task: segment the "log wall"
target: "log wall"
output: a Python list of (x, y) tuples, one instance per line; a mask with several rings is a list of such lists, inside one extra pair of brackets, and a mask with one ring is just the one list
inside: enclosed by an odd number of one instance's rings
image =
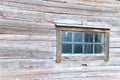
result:
[[(0, 80), (120, 80), (120, 36), (119, 38), (120, 32), (120, 2), (118, 1), (111, 2), (107, 1), (102, 2), (102, 0), (97, 0), (95, 3), (95, 0), (83, 1), (85, 0), (0, 0)], [(55, 20), (65, 19), (69, 20), (82, 21), (84, 25), (95, 26), (103, 26), (107, 24), (110, 29), (110, 58), (109, 62), (104, 62), (104, 60), (84, 61), (62, 61), (61, 63), (57, 63), (55, 62), (56, 54), (56, 28), (54, 22)], [(86, 67), (82, 66), (82, 64), (87, 64), (88, 66)]]

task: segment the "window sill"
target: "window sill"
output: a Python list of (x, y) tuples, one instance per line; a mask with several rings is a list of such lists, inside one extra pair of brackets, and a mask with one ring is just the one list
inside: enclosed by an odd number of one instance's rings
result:
[(85, 55), (81, 54), (76, 54), (72, 55), (68, 54), (62, 54), (62, 59), (61, 57), (62, 61), (69, 61), (67, 60), (72, 61), (79, 61), (77, 60), (81, 61), (85, 61), (96, 60), (105, 60), (106, 58), (104, 54), (93, 54), (95, 55), (91, 54), (83, 54)]

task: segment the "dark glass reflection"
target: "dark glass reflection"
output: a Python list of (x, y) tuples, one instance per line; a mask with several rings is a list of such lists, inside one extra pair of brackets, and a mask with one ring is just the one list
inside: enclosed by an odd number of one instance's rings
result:
[(103, 42), (103, 36), (105, 36), (101, 33), (96, 33), (95, 36), (95, 42)]
[(82, 32), (74, 32), (74, 42), (82, 42), (83, 37)]
[(62, 33), (62, 41), (65, 42), (72, 42), (72, 32), (64, 31)]
[(79, 53), (83, 53), (83, 51), (81, 50), (83, 50), (82, 46), (83, 48), (82, 44), (74, 44), (74, 52), (75, 54)]
[(93, 33), (89, 32), (87, 34), (86, 32), (84, 36), (85, 36), (84, 40), (85, 38), (85, 42), (93, 42)]
[(62, 53), (72, 53), (72, 44), (63, 43), (62, 46)]
[(85, 44), (84, 51), (84, 53), (88, 53), (92, 54), (93, 52), (93, 44)]
[(96, 44), (95, 47), (95, 53), (97, 54), (98, 53), (102, 53), (103, 51), (103, 46), (99, 44)]

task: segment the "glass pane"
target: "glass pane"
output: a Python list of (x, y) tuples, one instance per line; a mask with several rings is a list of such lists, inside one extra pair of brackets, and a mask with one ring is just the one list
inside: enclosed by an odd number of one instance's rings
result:
[(104, 34), (102, 33), (96, 33), (95, 36), (95, 42), (103, 42)]
[(93, 33), (89, 32), (87, 33), (85, 33), (85, 39), (84, 37), (85, 41), (86, 42), (93, 42)]
[(82, 42), (83, 37), (82, 32), (74, 32), (74, 42)]
[(64, 43), (62, 45), (62, 53), (72, 53), (72, 44), (68, 44)]
[(89, 55), (89, 53), (92, 54), (93, 52), (93, 44), (85, 44), (84, 53), (88, 53)]
[(62, 41), (65, 42), (72, 42), (72, 32), (64, 31), (62, 33)]
[(95, 47), (95, 51), (96, 55), (98, 53), (103, 53), (103, 46), (99, 44), (96, 44)]
[(74, 53), (83, 53), (83, 49), (82, 46), (83, 48), (82, 44), (74, 44)]

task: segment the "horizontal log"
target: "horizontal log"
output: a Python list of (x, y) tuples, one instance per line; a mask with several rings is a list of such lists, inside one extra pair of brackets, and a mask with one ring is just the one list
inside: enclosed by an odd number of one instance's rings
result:
[[(102, 2), (102, 3), (100, 2), (100, 3), (96, 3), (91, 1), (87, 1), (87, 2), (83, 0), (80, 1), (79, 0), (74, 0), (74, 1), (70, 0), (69, 1), (68, 0), (63, 0), (61, 1), (61, 0), (50, 0), (50, 1), (49, 0), (41, 1), (41, 3), (38, 0), (30, 1), (29, 0), (25, 1), (24, 0), (21, 0), (19, 1), (19, 0), (5, 0), (5, 1), (9, 1), (9, 2), (16, 2), (16, 3), (34, 4), (34, 5), (41, 5), (42, 4), (42, 5), (44, 4), (44, 5), (48, 5), (50, 4), (57, 7), (58, 6), (61, 7), (61, 4), (64, 4), (64, 7), (65, 5), (68, 6), (68, 5), (75, 4), (75, 8), (76, 6), (78, 7), (78, 3), (79, 5), (85, 5), (85, 6), (108, 7), (108, 8), (119, 7), (119, 2), (113, 4), (113, 3), (109, 3), (109, 2), (108, 3), (104, 3)], [(112, 7), (109, 4), (111, 4), (112, 5)], [(63, 2), (61, 3), (61, 2)], [(74, 7), (74, 6), (73, 7)]]
[[(32, 22), (22, 21), (16, 20), (18, 21), (14, 20), (2, 19), (0, 19), (0, 24), (1, 28), (2, 26), (6, 28), (11, 28), (9, 27), (17, 29), (17, 28), (21, 28), (25, 29), (23, 28), (36, 29), (48, 29), (52, 30), (53, 29), (54, 31), (55, 27), (56, 29), (55, 24), (51, 23), (44, 23)], [(111, 33), (116, 33), (114, 32), (118, 33), (117, 32), (119, 33), (120, 29), (119, 26), (113, 26), (115, 27), (111, 26), (108, 25), (108, 24), (97, 22), (88, 22), (87, 21), (87, 25), (85, 25), (84, 26), (84, 27), (88, 27), (86, 26), (88, 25), (89, 25), (91, 26), (87, 26), (89, 27), (98, 28), (110, 28)], [(80, 27), (82, 26), (84, 25), (81, 25), (76, 25), (79, 27)], [(106, 26), (107, 24), (108, 26)]]
[[(96, 22), (96, 20), (104, 22), (108, 22), (106, 23), (113, 25), (114, 27), (113, 26), (111, 30), (115, 30), (113, 29), (117, 30), (115, 29), (116, 27), (114, 26), (118, 26), (118, 28), (120, 24), (119, 23), (120, 19), (118, 18), (112, 18), (112, 21), (110, 17), (101, 17), (95, 16), (97, 17), (93, 16), (82, 16), (78, 15), (80, 16), (74, 15), (69, 15), (71, 14), (67, 15), (61, 15), (63, 14), (60, 15), (48, 13), (44, 13), (44, 14), (40, 16), (46, 16), (47, 18), (47, 19), (46, 21), (46, 17), (45, 19), (41, 19), (41, 21), (45, 22), (50, 22), (48, 21), (47, 20), (48, 20), (48, 18), (55, 20), (53, 18), (55, 17), (56, 20), (59, 19), (63, 18), (61, 17), (66, 17), (66, 20), (68, 18), (69, 19), (73, 19), (74, 20), (75, 18), (78, 22), (79, 19), (81, 22), (82, 19), (87, 21), (84, 22), (88, 21), (87, 24), (85, 22), (85, 25), (89, 25), (91, 26), (92, 25), (93, 27), (93, 23), (95, 27), (95, 24), (97, 26), (99, 26), (94, 23), (92, 22)], [(22, 21), (18, 20), (13, 20), (13, 17), (12, 20), (10, 19), (11, 20), (7, 19), (2, 19), (6, 16), (2, 15), (0, 16), (2, 16), (0, 20), (1, 24), (1, 26), (5, 26), (3, 25), (8, 26), (15, 26), (13, 27), (17, 26), (16, 27), (18, 26), (23, 27), (21, 26), (26, 27), (24, 26), (28, 27), (29, 26), (30, 27), (34, 27), (39, 25), (40, 24), (41, 25), (38, 27), (43, 28), (40, 26), (43, 26), (44, 27), (45, 25), (45, 29), (47, 27), (48, 28), (47, 26), (49, 25), (49, 29), (50, 27), (51, 29), (52, 24), (48, 23), (40, 23), (38, 24), (38, 22), (33, 22), (35, 21), (37, 20), (35, 20), (31, 22), (27, 22), (23, 19)], [(53, 15), (55, 16), (50, 16)], [(32, 20), (27, 20), (30, 21)], [(99, 24), (101, 24), (100, 22)], [(74, 19), (73, 18), (74, 16)], [(19, 25), (16, 25), (17, 24)], [(28, 23), (28, 26), (27, 25)]]
[(32, 46), (37, 46), (35, 47), (40, 46), (53, 47), (57, 46), (56, 45), (56, 42), (52, 41), (32, 41), (28, 40), (26, 41), (18, 40), (20, 41), (16, 41), (12, 40), (14, 41), (1, 40), (0, 41), (1, 42), (0, 45), (7, 46), (27, 46), (25, 45)]
[[(118, 80), (120, 79), (119, 77), (105, 77), (107, 78), (101, 77), (94, 77), (80, 78), (37, 78), (33, 77), (35, 78), (19, 78), (16, 79), (22, 80), (83, 80), (81, 79), (86, 80), (115, 80), (113, 79)], [(15, 80), (16, 78), (14, 78), (16, 77), (12, 78), (6, 77), (8, 78), (0, 78), (3, 80)]]
[[(16, 20), (17, 19), (21, 20), (25, 21), (23, 20), (27, 21), (31, 21), (40, 22), (44, 22), (46, 20), (48, 22), (50, 22), (51, 21), (48, 16), (46, 17), (45, 15), (47, 14), (42, 14), (42, 16), (40, 12), (27, 11), (21, 10), (17, 10), (13, 9), (15, 10), (9, 8), (1, 7), (0, 8), (1, 15), (0, 16), (4, 18), (15, 19)], [(48, 13), (47, 15), (49, 15)], [(36, 15), (36, 13), (37, 13), (37, 14)], [(35, 16), (36, 16), (36, 17), (35, 18)], [(52, 17), (52, 16), (51, 15), (51, 17)]]
[(49, 67), (53, 67), (55, 62), (55, 60), (53, 59), (0, 59), (0, 70), (7, 69), (20, 69), (33, 68), (46, 67), (46, 68)]
[(25, 59), (32, 58), (39, 59), (37, 58), (45, 59), (54, 58), (55, 56), (56, 47), (55, 49), (56, 44), (54, 43), (56, 43), (55, 38), (54, 36), (50, 36), (38, 35), (17, 35), (5, 34), (1, 34), (0, 37), (0, 43), (1, 41), (0, 46), (1, 44), (0, 49), (0, 58), (10, 58), (12, 59), (17, 58), (15, 59), (19, 58), (20, 60), (20, 58)]
[(115, 39), (113, 36), (111, 39), (110, 37), (110, 42), (112, 43), (116, 42), (114, 43), (119, 43), (120, 38), (119, 37), (115, 37)]
[[(89, 69), (91, 68), (93, 70), (96, 70), (94, 72), (84, 71), (83, 70), (81, 67), (75, 68), (76, 67), (72, 68), (67, 68), (55, 69), (55, 67), (53, 71), (53, 68), (47, 68), (47, 69), (45, 68), (37, 69), (21, 70), (12, 70), (8, 72), (9, 71), (2, 71), (0, 72), (5, 73), (0, 75), (1, 76), (0, 78), (6, 78), (4, 77), (15, 78), (23, 78), (25, 79), (30, 78), (34, 78), (32, 77), (40, 79), (38, 78), (80, 78), (95, 77), (102, 77), (106, 78), (110, 77), (108, 78), (115, 76), (113, 77), (117, 77), (116, 78), (120, 76), (119, 72), (120, 74), (120, 71), (118, 69), (120, 68), (116, 66), (108, 66), (106, 67), (94, 67), (95, 68), (93, 69), (93, 67), (88, 68)], [(18, 72), (15, 74), (9, 74), (9, 73), (13, 72), (12, 73)], [(112, 70), (106, 71), (106, 69), (111, 69), (112, 67)], [(98, 71), (101, 69), (103, 71)], [(82, 71), (82, 72), (80, 71), (81, 69)]]
[[(36, 28), (36, 27), (21, 27), (21, 26), (12, 27), (12, 26), (2, 26), (0, 25), (0, 33), (2, 33), (2, 34), (8, 34), (9, 33), (9, 34), (38, 34), (41, 35), (42, 33), (43, 35), (56, 35), (56, 31), (55, 28), (54, 29), (50, 29), (45, 27), (45, 28), (38, 28), (38, 27)], [(119, 28), (116, 28), (116, 29), (112, 30), (112, 28), (111, 28), (110, 36), (112, 38), (114, 37), (115, 38), (115, 37), (118, 37), (120, 35), (120, 33), (119, 33)], [(97, 28), (97, 27), (94, 27)], [(17, 24), (16, 24), (17, 25)], [(55, 26), (54, 26), (55, 27)], [(102, 28), (102, 27), (101, 27)], [(29, 29), (28, 29), (29, 28)]]
[[(55, 7), (54, 5), (53, 7), (54, 3), (53, 5), (49, 4), (47, 5), (43, 4), (45, 5), (42, 4), (38, 6), (39, 5), (33, 5), (27, 4), (27, 5), (22, 3), (22, 4), (17, 3), (5, 2), (1, 1), (1, 3), (0, 1), (1, 5), (12, 7), (18, 9), (22, 9), (36, 11), (46, 12), (57, 13), (62, 13), (69, 14), (67, 13), (71, 14), (75, 14), (78, 15), (83, 13), (85, 11), (87, 12), (83, 14), (89, 15), (88, 14), (87, 11), (91, 12), (92, 10), (93, 14), (95, 11), (96, 13), (99, 12), (105, 13), (104, 12), (108, 13), (108, 11), (110, 16), (110, 13), (117, 12), (119, 11), (113, 8), (112, 10), (112, 8), (108, 8), (104, 7), (105, 8), (89, 6), (85, 5), (87, 6), (81, 5), (80, 5), (76, 7), (76, 5), (73, 5), (69, 6), (71, 5), (68, 5), (67, 9), (65, 5), (65, 8), (64, 5), (65, 3), (62, 4), (61, 2), (62, 7), (59, 6), (60, 3), (55, 3), (59, 5)], [(40, 3), (43, 3), (41, 2), (45, 3), (45, 1), (41, 1)], [(74, 7), (70, 7), (72, 6), (73, 6)], [(46, 3), (48, 3), (47, 1)], [(42, 8), (39, 8), (40, 7)], [(89, 14), (90, 16), (90, 13)]]
[[(51, 0), (53, 2), (65, 3), (69, 4), (67, 3), (75, 4), (84, 5), (95, 6), (99, 7), (97, 6), (102, 7), (110, 7), (108, 8), (112, 7), (109, 5), (112, 5), (114, 7), (118, 7), (119, 6), (119, 2), (115, 0), (86, 0), (88, 1), (84, 0), (79, 0), (81, 1), (77, 0), (73, 1), (71, 0), (67, 1), (69, 0)], [(48, 1), (49, 1), (49, 0), (45, 0)]]
[(29, 28), (42, 29), (55, 29), (55, 25), (51, 23), (44, 23), (34, 22), (22, 21), (16, 20), (12, 20), (1, 18), (0, 19), (0, 26), (12, 27), (21, 28)]
[(61, 66), (66, 67), (72, 66), (73, 67), (79, 67), (83, 65), (81, 64), (87, 64), (88, 67), (92, 67), (99, 66), (99, 67), (106, 66), (115, 66), (113, 65), (119, 66), (120, 64), (119, 65), (120, 60), (118, 55), (118, 57), (114, 56), (113, 55), (112, 57), (110, 52), (110, 57), (108, 62), (106, 62), (103, 60), (92, 60), (88, 61), (90, 60), (86, 61), (84, 60), (80, 60), (70, 61), (72, 60), (61, 61), (61, 64), (60, 62), (59, 67), (63, 67)]
[[(3, 28), (9, 28), (7, 29), (12, 28), (16, 29), (20, 29), (24, 28), (22, 29), (30, 28), (28, 29), (33, 29), (33, 32), (36, 28), (38, 30), (39, 29), (43, 29), (50, 30), (48, 29), (53, 30), (55, 29), (55, 25), (50, 23), (41, 23), (33, 22), (19, 21), (14, 20), (0, 19), (0, 27)], [(111, 36), (116, 36), (116, 34), (120, 35), (119, 34), (120, 29), (119, 26), (115, 26), (115, 27), (110, 26), (105, 28), (110, 28), (111, 34), (110, 32)], [(102, 26), (104, 23), (100, 26), (100, 25), (97, 24), (97, 22), (93, 24), (95, 25), (92, 27), (98, 28), (96, 27), (104, 28)], [(77, 25), (80, 26), (82, 25)], [(101, 24), (100, 22), (99, 24)]]
[(104, 60), (95, 60), (91, 61), (93, 60), (89, 61), (80, 60), (72, 61), (71, 60), (65, 61), (61, 61), (61, 63), (56, 63), (55, 58), (55, 54), (51, 54), (53, 55), (49, 54), (52, 56), (49, 56), (45, 59), (46, 58), (42, 59), (44, 58), (39, 59), (41, 58), (36, 59), (34, 58), (28, 59), (22, 58), (24, 59), (17, 59), (19, 58), (15, 59), (16, 58), (8, 59), (0, 59), (0, 69), (20, 69), (25, 67), (32, 68), (36, 68), (41, 67), (39, 68), (44, 67), (55, 67), (53, 68), (57, 67), (55, 68), (62, 67), (66, 68), (71, 67), (79, 67), (83, 65), (81, 64), (87, 64), (88, 67), (100, 67), (104, 66), (102, 67), (107, 66), (119, 66), (120, 64), (119, 65), (120, 61), (120, 58), (118, 57), (110, 57), (109, 62), (105, 62)]
[(6, 58), (12, 58), (10, 59), (14, 58), (18, 59), (17, 58), (21, 59), (20, 58), (24, 59), (25, 57), (25, 59), (32, 58), (38, 59), (38, 58), (43, 59), (50, 58), (54, 58), (55, 56), (56, 47), (55, 49), (56, 44), (54, 42), (48, 41), (19, 41), (21, 40), (17, 41), (12, 41), (0, 40), (1, 41), (0, 46), (1, 44), (0, 49), (0, 57), (1, 59)]
[[(31, 48), (32, 51), (30, 52), (34, 52), (35, 50), (39, 50), (39, 52), (43, 53), (44, 51), (46, 52), (50, 52), (51, 54), (51, 52), (55, 53), (56, 49), (55, 47), (56, 45), (55, 37), (53, 36), (49, 36), (33, 35), (15, 35), (5, 34), (1, 34), (0, 37), (0, 42), (1, 40), (0, 46), (1, 44), (0, 49), (1, 50), (5, 51), (4, 52), (0, 51), (0, 52), (4, 54), (0, 54), (3, 55), (1, 58), (3, 57), (4, 58), (7, 52), (9, 52), (8, 54), (10, 58), (12, 55), (13, 54), (16, 54), (16, 50), (17, 51), (20, 53), (17, 55), (15, 55), (19, 57), (19, 55), (27, 53), (27, 52), (23, 50), (28, 49), (29, 52)], [(110, 42), (110, 53), (115, 54), (113, 53), (118, 53), (119, 51), (120, 46), (119, 45), (120, 42)], [(50, 50), (50, 51), (48, 50), (49, 48)], [(24, 59), (23, 55), (22, 56)], [(7, 55), (6, 58), (8, 57)], [(118, 40), (117, 38), (116, 40)], [(115, 41), (114, 39), (113, 41)], [(27, 58), (26, 56), (25, 58)], [(13, 50), (13, 53), (12, 52)]]
[[(64, 18), (69, 19), (78, 20), (78, 21), (83, 19), (87, 19), (88, 21), (92, 20), (92, 22), (94, 18), (94, 21), (98, 20), (108, 22), (110, 22), (110, 19), (111, 21), (116, 20), (115, 21), (120, 19), (116, 18), (112, 18), (113, 19), (111, 20), (111, 18), (106, 17), (107, 18), (103, 17), (105, 18), (96, 17), (92, 17), (84, 16), (85, 17), (78, 15), (80, 16), (74, 15), (69, 15), (71, 14), (67, 15), (63, 14), (58, 14), (46, 13), (38, 12), (30, 11), (20, 10), (14, 9), (7, 7), (3, 7), (0, 9), (2, 13), (1, 17), (9, 19), (14, 19), (26, 21), (41, 22), (53, 22), (51, 21)], [(104, 21), (107, 19), (109, 21)], [(116, 25), (118, 25), (117, 23)], [(4, 8), (6, 9), (3, 9)]]
[[(0, 59), (54, 59), (55, 57), (55, 53), (49, 51), (37, 50), (1, 50), (0, 48)], [(6, 52), (5, 53), (5, 51), (6, 51)]]
[[(56, 38), (55, 36), (38, 35), (21, 35), (7, 34), (0, 34), (0, 41), (3, 43), (0, 43), (1, 45), (5, 45), (10, 44), (10, 46), (14, 45), (23, 44), (28, 45), (28, 46), (32, 44), (32, 45), (36, 45), (35, 44), (39, 46), (51, 46), (55, 47), (56, 45), (56, 40), (55, 42)], [(116, 36), (117, 37), (116, 38), (112, 38), (114, 37), (111, 38), (110, 36), (110, 47), (113, 48), (117, 48), (118, 47), (119, 48), (120, 47), (119, 43), (120, 43), (119, 39), (120, 40), (119, 38), (117, 38), (118, 37), (120, 36)]]
[[(94, 72), (92, 73), (96, 72), (96, 73), (101, 72), (105, 72), (109, 71), (107, 72), (112, 71), (110, 72), (114, 71), (118, 72), (117, 71), (119, 72), (120, 66), (102, 66), (88, 67), (81, 67), (83, 66), (79, 67), (74, 67), (68, 66), (70, 67), (58, 67), (62, 69), (58, 69), (57, 67), (52, 68), (54, 67), (45, 67), (47, 68), (44, 67), (32, 69), (28, 68), (30, 69), (15, 69), (17, 70), (12, 69), (8, 69), (4, 70), (6, 69), (0, 70), (0, 71), (4, 73), (5, 74), (0, 74), (0, 76), (3, 75), (19, 75), (24, 73), (25, 74), (29, 73), (30, 72), (36, 73), (34, 72), (38, 73), (42, 73), (49, 74), (51, 73), (51, 74), (55, 73), (53, 74), (62, 73), (77, 72), (81, 72), (86, 73), (84, 72), (88, 73), (86, 72), (90, 73), (88, 72)], [(17, 71), (19, 72), (15, 74), (8, 74), (12, 72), (14, 73), (16, 70)]]
[(120, 52), (116, 52), (114, 53), (110, 53), (110, 57), (120, 57)]
[(116, 41), (112, 42), (109, 44), (110, 48), (120, 48), (120, 42), (114, 42)]
[[(118, 48), (110, 48), (110, 53), (114, 54), (115, 53), (119, 53), (120, 51), (120, 47)], [(112, 57), (112, 56), (111, 55), (111, 57)], [(116, 57), (117, 57), (117, 56), (116, 55)]]
[(0, 46), (0, 49), (13, 50), (22, 50), (26, 49), (31, 50), (35, 50), (35, 49), (43, 51), (49, 51), (47, 52), (51, 51), (55, 51), (56, 48), (55, 47), (51, 47), (41, 46), (36, 46), (28, 45), (24, 46), (26, 45), (22, 46), (17, 45), (13, 46), (8, 46), (10, 45), (6, 46)]
[[(28, 21), (43, 22), (53, 22), (53, 20), (61, 19), (65, 18), (63, 19), (74, 19), (75, 21), (75, 19), (79, 21), (80, 20), (84, 19), (85, 17), (78, 15), (80, 16), (76, 15), (72, 15), (68, 14), (70, 15), (62, 14), (55, 14), (49, 13), (37, 12), (33, 11), (19, 10), (7, 7), (3, 6), (5, 7), (2, 6), (0, 9), (1, 13), (2, 13), (1, 17), (9, 19), (13, 19), (22, 20)], [(91, 17), (92, 21), (94, 17)], [(87, 17), (89, 20), (90, 18), (89, 16), (89, 18)], [(111, 20), (111, 19), (112, 18), (108, 19)], [(95, 18), (94, 22), (96, 20)], [(104, 18), (105, 20), (105, 17)]]
[(0, 40), (13, 41), (55, 41), (56, 40), (56, 36), (46, 35), (24, 35), (10, 34), (0, 34)]
[(4, 26), (0, 26), (0, 33), (5, 34), (22, 34), (20, 35), (25, 34), (30, 34), (30, 35), (34, 34), (34, 35), (36, 34), (39, 35), (37, 34), (42, 35), (56, 35), (56, 30), (43, 29), (37, 28), (28, 28), (30, 29), (23, 27), (24, 28), (18, 27), (10, 27)]

